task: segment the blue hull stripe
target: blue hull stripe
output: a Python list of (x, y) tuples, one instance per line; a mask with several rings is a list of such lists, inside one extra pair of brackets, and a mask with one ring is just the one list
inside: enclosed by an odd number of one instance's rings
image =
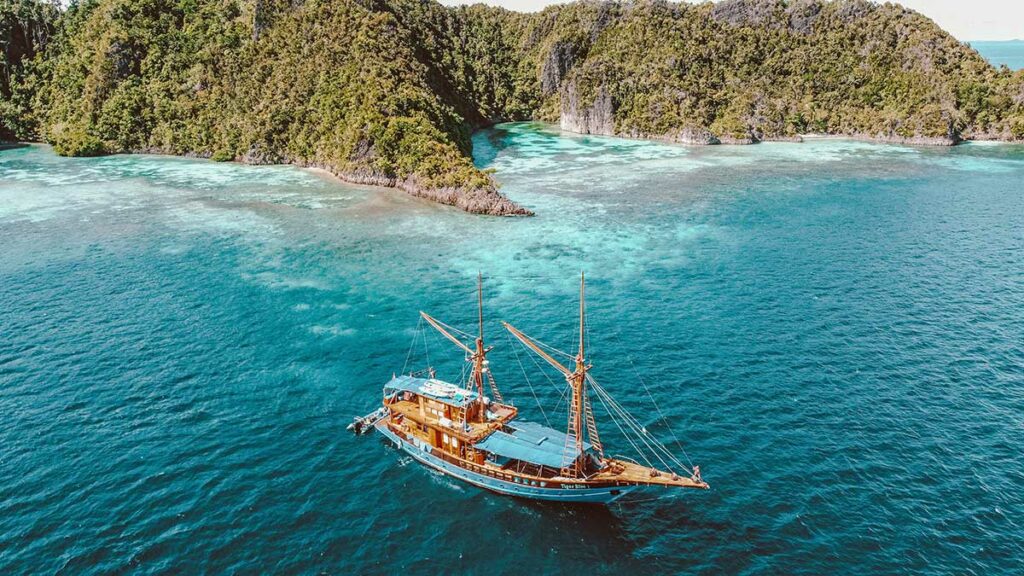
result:
[(403, 440), (391, 431), (385, 424), (381, 422), (376, 428), (387, 438), (419, 462), (446, 474), (482, 488), (502, 494), (532, 499), (564, 502), (609, 503), (621, 497), (634, 488), (629, 486), (610, 488), (572, 489), (558, 489), (529, 486), (501, 480), (467, 470), (449, 463)]

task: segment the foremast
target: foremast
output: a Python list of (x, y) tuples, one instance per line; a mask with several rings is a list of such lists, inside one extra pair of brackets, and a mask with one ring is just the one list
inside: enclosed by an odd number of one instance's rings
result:
[(467, 360), (472, 366), (469, 382), (476, 388), (477, 396), (475, 401), (478, 405), (476, 412), (481, 422), (486, 420), (485, 392), (484, 381), (488, 380), (494, 397), (499, 403), (503, 403), (503, 399), (491, 374), (486, 356), (493, 348), (493, 346), (485, 346), (484, 337), (482, 286), (482, 274), (478, 273), (477, 299), (478, 303), (478, 333), (474, 342), (474, 348), (470, 348), (459, 338), (452, 333), (455, 329), (434, 318), (425, 312), (420, 311), (421, 317), (435, 329), (467, 354)]

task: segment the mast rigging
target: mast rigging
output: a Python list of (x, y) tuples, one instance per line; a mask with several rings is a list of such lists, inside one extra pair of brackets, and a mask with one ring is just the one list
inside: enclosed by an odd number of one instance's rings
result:
[(478, 273), (477, 299), (478, 303), (478, 334), (475, 339), (475, 347), (471, 348), (451, 332), (455, 329), (434, 318), (421, 310), (420, 315), (430, 325), (467, 354), (467, 360), (472, 366), (472, 370), (469, 380), (476, 389), (477, 395), (476, 403), (479, 405), (478, 416), (482, 421), (486, 419), (485, 393), (484, 382), (486, 378), (494, 398), (500, 403), (504, 402), (493, 376), (490, 374), (489, 363), (485, 357), (494, 347), (485, 345), (484, 336), (482, 285), (482, 274)]

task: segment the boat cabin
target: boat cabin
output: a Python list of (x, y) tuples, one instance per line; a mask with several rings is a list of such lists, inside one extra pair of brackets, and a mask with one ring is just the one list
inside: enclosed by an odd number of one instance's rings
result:
[[(578, 453), (572, 440), (563, 432), (536, 423), (514, 419), (518, 411), (513, 407), (479, 397), (478, 393), (438, 379), (403, 375), (395, 377), (384, 386), (384, 403), (391, 415), (391, 420), (416, 442), (468, 462), (540, 477), (556, 477), (566, 463), (566, 456)], [(601, 468), (601, 463), (593, 446), (588, 442), (583, 442), (585, 469), (595, 471)]]
[(434, 378), (425, 378), (403, 375), (395, 377), (384, 386), (384, 404), (392, 415), (392, 421), (402, 422), (405, 429), (413, 436), (430, 446), (463, 458), (483, 464), (484, 457), (472, 448), (474, 444), (516, 416), (516, 407), (495, 402), (485, 396), (481, 398), (477, 392)]

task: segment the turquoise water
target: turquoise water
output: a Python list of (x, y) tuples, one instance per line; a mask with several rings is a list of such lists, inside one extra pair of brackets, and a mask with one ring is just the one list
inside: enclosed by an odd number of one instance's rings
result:
[[(519, 124), (476, 135), (477, 163), (494, 168), (506, 194), (538, 212), (532, 220), (475, 217), (387, 190), (350, 186), (292, 167), (255, 167), (151, 156), (61, 159), (42, 146), (0, 151), (0, 573), (470, 573), (474, 574), (611, 573), (659, 574), (1015, 573), (1024, 556), (1024, 146), (974, 144), (941, 150), (829, 140), (744, 147), (688, 148), (625, 140), (560, 135), (542, 126)], [(559, 390), (523, 357), (545, 412), (541, 413), (497, 321), (500, 317), (555, 346), (571, 348), (575, 281), (580, 268), (588, 271), (594, 376), (656, 434), (668, 441), (634, 372), (634, 365), (713, 490), (678, 494), (645, 492), (608, 509), (538, 504), (500, 497), (445, 479), (403, 458), (377, 437), (353, 438), (344, 425), (376, 404), (382, 383), (404, 364), (420, 308), (469, 329), (475, 273), (483, 270), (495, 377), (528, 418), (560, 424)], [(442, 376), (457, 378), (461, 358), (432, 338), (427, 350)], [(599, 410), (605, 444), (629, 455), (626, 443)]]
[(1024, 40), (1015, 40), (1011, 41), (973, 41), (969, 44), (983, 56), (996, 66), (1005, 65), (1013, 70), (1017, 70), (1024, 69)]

